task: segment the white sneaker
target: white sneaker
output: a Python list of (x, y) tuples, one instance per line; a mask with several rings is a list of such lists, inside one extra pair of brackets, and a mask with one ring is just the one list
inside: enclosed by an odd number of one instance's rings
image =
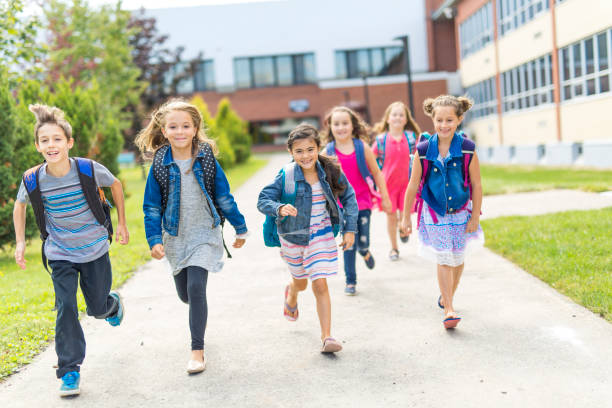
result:
[(206, 360), (204, 356), (204, 361), (202, 362), (196, 360), (190, 359), (188, 362), (187, 367), (187, 371), (190, 375), (191, 374), (199, 373), (204, 371), (206, 366)]

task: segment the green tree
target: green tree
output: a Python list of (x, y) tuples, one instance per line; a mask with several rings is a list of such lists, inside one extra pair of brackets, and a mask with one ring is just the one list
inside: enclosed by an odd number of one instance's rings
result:
[(247, 130), (247, 122), (243, 121), (231, 107), (229, 99), (223, 98), (219, 103), (215, 120), (217, 127), (224, 130), (227, 134), (236, 158), (236, 163), (240, 163), (244, 162), (250, 157), (251, 151), (251, 146), (252, 142)]
[(216, 142), (219, 152), (217, 159), (223, 168), (227, 169), (233, 166), (236, 160), (235, 155), (228, 137), (227, 132), (223, 129), (218, 127), (215, 120), (211, 115), (207, 105), (203, 99), (199, 96), (195, 96), (191, 101), (192, 104), (196, 106), (202, 115), (205, 126), (205, 131), (207, 136)]

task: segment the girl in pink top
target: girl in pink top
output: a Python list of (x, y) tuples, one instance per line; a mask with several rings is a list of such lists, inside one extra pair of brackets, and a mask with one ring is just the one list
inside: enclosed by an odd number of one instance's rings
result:
[(377, 156), (378, 164), (382, 169), (392, 206), (391, 211), (387, 212), (388, 226), (388, 232), (392, 247), (389, 255), (390, 261), (398, 261), (399, 255), (397, 236), (399, 231), (402, 242), (408, 242), (408, 235), (402, 236), (398, 228), (399, 224), (399, 219), (404, 208), (404, 197), (410, 178), (411, 156), (416, 148), (417, 138), (420, 133), (420, 129), (403, 102), (394, 102), (387, 107), (381, 121), (376, 125), (375, 132), (379, 133), (373, 146), (373, 153)]
[[(328, 144), (325, 149), (325, 153), (330, 156), (335, 155), (338, 159), (344, 173), (355, 192), (359, 210), (358, 221), (358, 231), (355, 237), (355, 245), (349, 250), (344, 251), (344, 266), (346, 278), (345, 294), (353, 296), (356, 292), (356, 250), (362, 255), (368, 268), (373, 269), (375, 260), (369, 250), (369, 228), (372, 204), (372, 193), (382, 198), (382, 208), (387, 211), (391, 210), (391, 206), (384, 178), (377, 165), (375, 157), (367, 143), (368, 137), (367, 126), (354, 111), (346, 107), (334, 107), (324, 121), (325, 128), (323, 135)], [(373, 181), (377, 185), (380, 195), (373, 190)]]

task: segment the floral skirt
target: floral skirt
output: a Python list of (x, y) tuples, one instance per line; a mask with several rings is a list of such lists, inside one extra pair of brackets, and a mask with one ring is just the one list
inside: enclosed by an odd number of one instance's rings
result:
[(471, 233), (465, 233), (467, 224), (471, 217), (471, 201), (467, 208), (452, 214), (447, 214), (443, 216), (436, 214), (437, 218), (437, 222), (433, 222), (427, 203), (423, 202), (418, 231), (419, 241), (419, 255), (440, 265), (454, 266), (458, 266), (464, 263), (466, 250), (484, 245), (484, 234), (479, 224), (477, 231)]

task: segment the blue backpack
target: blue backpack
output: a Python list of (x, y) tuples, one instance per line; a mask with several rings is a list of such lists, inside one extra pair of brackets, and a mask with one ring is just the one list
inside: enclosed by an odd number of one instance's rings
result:
[[(385, 156), (385, 151), (387, 136), (388, 132), (384, 132), (386, 133), (377, 136), (376, 138), (377, 148), (378, 152), (376, 160), (380, 169), (382, 170), (384, 164)], [(404, 135), (408, 141), (410, 154), (412, 160), (416, 145), (416, 139), (413, 132), (409, 132), (413, 134), (413, 138), (411, 139), (408, 132), (404, 130)], [(415, 141), (411, 140), (415, 138)]]
[[(282, 181), (283, 191), (281, 197), (281, 202), (284, 204), (289, 204), (294, 205), (297, 191), (297, 184), (295, 181), (295, 169), (296, 163), (292, 162), (285, 165), (280, 171), (282, 175)], [(277, 229), (277, 218), (279, 217), (266, 215), (266, 216), (263, 226), (263, 232), (264, 244), (269, 247), (281, 247)], [(280, 221), (280, 222), (284, 222), (284, 218)]]

